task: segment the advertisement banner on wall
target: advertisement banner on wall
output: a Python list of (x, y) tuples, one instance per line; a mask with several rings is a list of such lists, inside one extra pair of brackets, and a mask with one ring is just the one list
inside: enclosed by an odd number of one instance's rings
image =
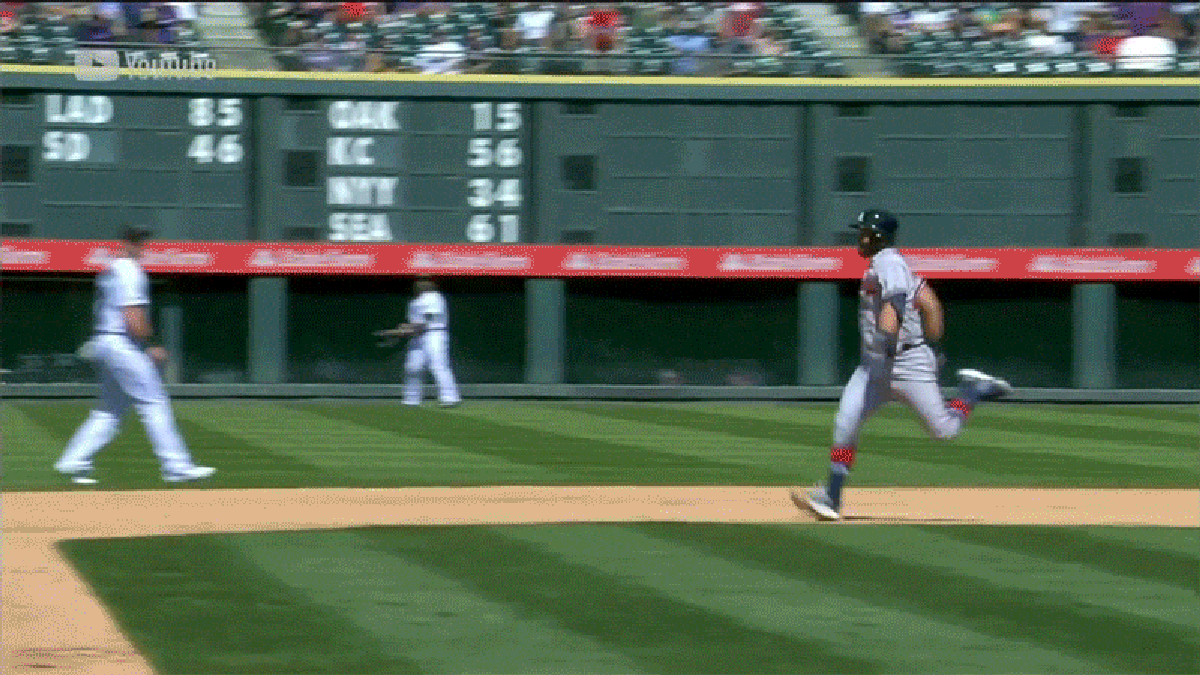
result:
[[(142, 261), (149, 272), (163, 274), (216, 274), (266, 276), (315, 275), (396, 275), (564, 277), (648, 277), (734, 279), (751, 278), (846, 280), (860, 279), (868, 264), (850, 247), (641, 247), (542, 245), (333, 244), (170, 242), (153, 242), (146, 245)], [(1059, 280), (1066, 281), (1200, 281), (1200, 249), (1133, 249), (901, 248), (914, 272), (929, 279)], [(0, 270), (7, 272), (49, 272), (86, 273), (99, 271), (119, 249), (117, 242), (7, 239), (0, 242)]]

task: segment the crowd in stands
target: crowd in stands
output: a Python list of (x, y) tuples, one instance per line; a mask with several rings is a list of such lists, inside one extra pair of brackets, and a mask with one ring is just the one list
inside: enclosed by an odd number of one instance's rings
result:
[(128, 62), (144, 58), (172, 58), (207, 57), (196, 32), (198, 2), (29, 3), (7, 2), (0, 5), (0, 63), (25, 63), (55, 65), (72, 65), (77, 48), (107, 46), (136, 47), (120, 50)]
[(560, 73), (601, 72), (692, 75), (729, 75), (755, 70), (757, 74), (789, 74), (778, 57), (805, 56), (810, 69), (824, 65), (829, 74), (845, 74), (825, 43), (795, 15), (792, 4), (755, 2), (606, 3), (590, 4), (548, 3), (484, 3), (412, 2), (370, 3), (301, 2), (259, 4), (256, 24), (269, 44), (284, 49), (285, 68), (301, 70), (448, 73), (504, 73), (527, 72)]
[[(255, 28), (285, 70), (444, 73), (497, 73), (802, 76), (850, 74), (836, 37), (821, 34), (804, 17), (799, 3), (757, 2), (636, 2), (591, 4), (510, 2), (245, 2)], [(833, 11), (849, 16), (872, 55), (888, 56), (896, 75), (1072, 74), (1141, 71), (1194, 74), (1200, 24), (1200, 3), (1136, 2), (854, 2), (825, 4)], [(0, 62), (68, 63), (76, 45), (120, 44), (165, 45), (184, 52), (201, 48), (195, 29), (199, 2), (21, 3), (0, 3)], [(1003, 59), (1060, 59), (1054, 66), (1007, 62)]]
[(1200, 3), (1130, 2), (955, 3), (863, 2), (847, 7), (858, 19), (873, 54), (911, 55), (938, 38), (965, 51), (1009, 47), (1009, 51), (1028, 57), (1066, 58), (1073, 57), (1095, 58), (1125, 70), (1172, 71), (1176, 56), (1197, 54), (1197, 34), (1200, 27)]
[(65, 25), (68, 29), (62, 34), (79, 43), (176, 44), (181, 34), (185, 37), (193, 30), (197, 14), (196, 2), (162, 2), (42, 3), (8, 2), (0, 4), (0, 9), (6, 18), (1, 30), (11, 35), (18, 35), (40, 25)]

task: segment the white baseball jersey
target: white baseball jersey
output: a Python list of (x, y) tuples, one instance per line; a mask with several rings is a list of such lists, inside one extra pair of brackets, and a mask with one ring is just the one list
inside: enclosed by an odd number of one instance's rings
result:
[(411, 301), (408, 307), (408, 323), (425, 323), (428, 330), (445, 330), (448, 326), (447, 304), (443, 295), (436, 291), (425, 291)]
[(94, 303), (95, 333), (100, 334), (127, 334), (127, 329), (123, 313), (123, 308), (136, 305), (148, 305), (150, 301), (148, 277), (138, 262), (131, 258), (117, 258), (112, 260), (98, 276), (96, 280), (98, 295)]
[(883, 354), (883, 339), (878, 327), (879, 317), (885, 303), (895, 300), (901, 311), (901, 322), (897, 346), (898, 352), (894, 363), (893, 378), (900, 380), (936, 380), (936, 356), (926, 344), (922, 318), (916, 303), (916, 296), (925, 284), (925, 280), (912, 272), (903, 256), (894, 248), (888, 247), (874, 255), (860, 287), (860, 328), (863, 360), (882, 358)]

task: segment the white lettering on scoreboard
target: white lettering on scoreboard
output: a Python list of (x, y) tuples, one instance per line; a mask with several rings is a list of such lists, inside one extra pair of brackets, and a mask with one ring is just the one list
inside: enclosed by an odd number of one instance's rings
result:
[(468, 140), (466, 163), (468, 168), (476, 171), (466, 183), (466, 204), (471, 210), (466, 227), (466, 240), (476, 243), (502, 242), (511, 243), (520, 241), (520, 226), (518, 213), (523, 201), (522, 170), (524, 157), (519, 132), (523, 125), (523, 114), (520, 102), (494, 102), (482, 101), (471, 104), (473, 137)]
[[(368, 131), (397, 132), (401, 130), (398, 101), (359, 101), (341, 100), (329, 102), (327, 117), (331, 135), (327, 137), (325, 163), (327, 167), (348, 167), (348, 171), (361, 166), (377, 170), (396, 165), (397, 158), (380, 162), (376, 151), (399, 145), (377, 144), (377, 136), (353, 135), (332, 135), (341, 132), (357, 132)], [(399, 176), (326, 176), (326, 205), (333, 208), (353, 207), (371, 209), (388, 209), (397, 206)], [(331, 211), (328, 215), (328, 239), (334, 241), (390, 241), (394, 239), (388, 212), (351, 212)]]
[[(115, 108), (112, 97), (101, 95), (78, 95), (48, 94), (44, 97), (46, 125), (103, 125), (113, 122)], [(93, 141), (87, 131), (76, 128), (63, 129), (46, 129), (42, 138), (42, 159), (46, 161), (65, 162), (85, 162), (92, 158)]]

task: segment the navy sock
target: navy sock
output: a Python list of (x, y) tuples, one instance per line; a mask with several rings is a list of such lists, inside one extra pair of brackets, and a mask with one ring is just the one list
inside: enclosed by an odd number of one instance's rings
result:
[(840, 462), (832, 462), (828, 480), (826, 487), (826, 492), (833, 504), (834, 508), (840, 508), (841, 494), (843, 486), (850, 470), (847, 464)]

